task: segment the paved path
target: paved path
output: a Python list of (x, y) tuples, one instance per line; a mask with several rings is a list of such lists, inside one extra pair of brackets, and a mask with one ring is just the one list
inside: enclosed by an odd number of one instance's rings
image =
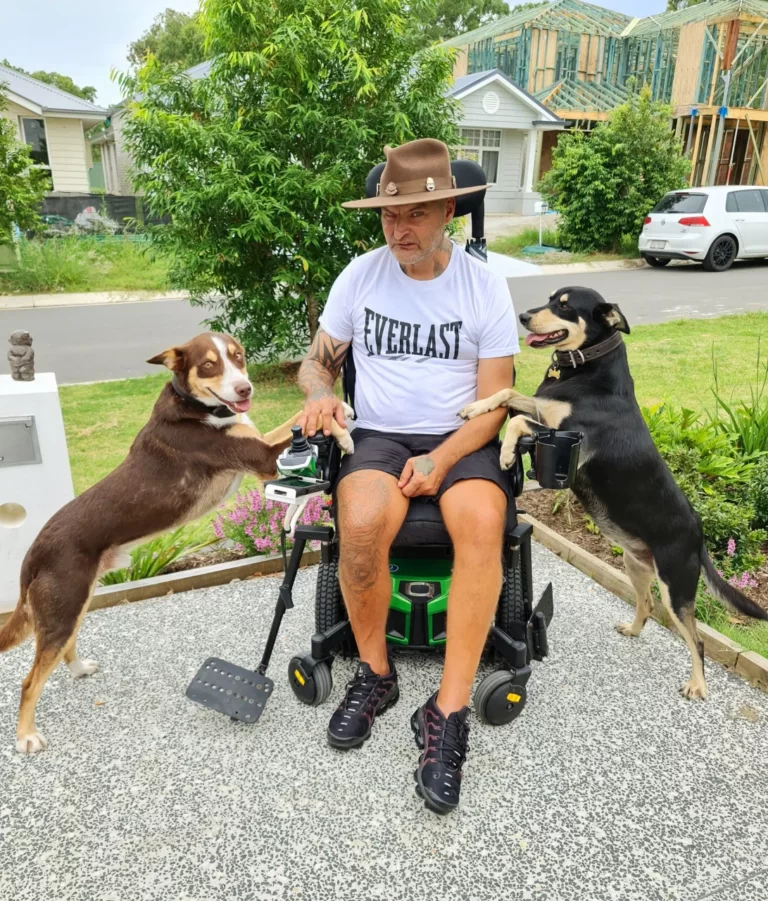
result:
[(294, 699), (285, 677), (289, 657), (309, 649), (315, 570), (299, 574), (296, 609), (287, 613), (271, 670), (277, 689), (259, 726), (242, 726), (184, 700), (185, 686), (207, 655), (220, 655), (245, 665), (258, 661), (279, 582), (268, 578), (88, 614), (81, 633), (81, 653), (101, 660), (102, 672), (74, 683), (60, 667), (40, 700), (39, 723), (51, 744), (38, 758), (20, 759), (12, 749), (19, 684), (33, 656), (29, 645), (0, 656), (0, 897), (23, 901), (127, 901), (207, 901), (211, 899), (417, 901), (442, 898), (473, 901), (762, 901), (768, 896), (768, 833), (766, 829), (768, 697), (712, 663), (708, 667), (710, 700), (686, 702), (676, 690), (687, 676), (688, 655), (683, 643), (651, 621), (638, 641), (621, 637), (612, 629), (631, 609), (541, 547), (534, 546), (534, 573), (539, 591), (546, 576), (554, 581), (556, 610), (549, 659), (534, 666), (528, 706), (516, 723), (499, 729), (473, 723), (461, 810), (447, 818), (432, 816), (414, 796), (412, 775), (417, 755), (407, 720), (439, 682), (439, 662), (435, 657), (400, 656), (402, 702), (378, 722), (372, 738), (362, 750), (342, 754), (325, 746), (325, 725), (354, 664), (337, 662), (333, 698), (320, 708), (306, 708)]
[[(131, 304), (0, 311), (0, 346), (14, 328), (27, 328), (33, 334), (39, 369), (54, 370), (61, 384), (138, 376), (153, 371), (144, 361), (169, 345), (186, 340), (202, 329), (206, 310), (191, 307), (186, 301), (143, 302)], [(676, 266), (664, 270), (640, 269), (623, 271), (570, 274), (548, 274), (510, 279), (509, 284), (517, 312), (543, 303), (554, 289), (570, 284), (592, 286), (610, 300), (619, 303), (632, 325), (690, 317), (712, 317), (729, 313), (768, 309), (768, 292), (764, 289), (768, 275), (768, 263), (739, 263), (728, 273), (712, 274), (693, 266)], [(5, 371), (4, 352), (0, 357), (0, 371)]]

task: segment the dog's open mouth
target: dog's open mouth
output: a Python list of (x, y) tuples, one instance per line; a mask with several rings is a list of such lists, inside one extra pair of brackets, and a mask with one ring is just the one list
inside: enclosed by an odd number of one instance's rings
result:
[(209, 388), (210, 393), (222, 404), (228, 407), (236, 413), (247, 413), (251, 406), (251, 398), (235, 402), (225, 400)]
[(525, 342), (526, 346), (545, 346), (558, 343), (568, 336), (567, 330), (558, 330), (553, 332), (540, 334), (532, 333), (526, 335)]

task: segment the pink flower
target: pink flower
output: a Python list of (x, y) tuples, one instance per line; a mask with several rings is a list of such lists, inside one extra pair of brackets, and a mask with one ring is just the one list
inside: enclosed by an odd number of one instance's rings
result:
[(221, 517), (214, 520), (212, 525), (214, 534), (217, 538), (221, 540), (225, 538), (225, 534), (223, 528)]
[(736, 544), (735, 539), (731, 537), (728, 541), (727, 548), (727, 552), (728, 556), (734, 556), (736, 549)]

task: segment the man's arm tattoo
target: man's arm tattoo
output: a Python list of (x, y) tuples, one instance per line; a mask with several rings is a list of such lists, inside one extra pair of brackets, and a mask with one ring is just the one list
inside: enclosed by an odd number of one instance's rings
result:
[(349, 343), (334, 339), (322, 330), (319, 330), (306, 357), (299, 370), (298, 383), (306, 398), (310, 400), (314, 400), (333, 394), (333, 385), (338, 375), (349, 348)]

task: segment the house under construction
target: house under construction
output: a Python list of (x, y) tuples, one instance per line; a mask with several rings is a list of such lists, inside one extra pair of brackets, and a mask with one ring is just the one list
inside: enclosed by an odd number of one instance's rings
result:
[[(672, 106), (674, 127), (692, 161), (691, 184), (768, 184), (768, 142), (764, 141), (768, 111), (768, 0), (708, 0), (689, 8), (639, 19), (575, 0), (558, 0), (520, 11), (447, 42), (459, 50), (455, 68), (456, 79), (497, 69), (571, 127), (590, 128), (641, 86), (649, 85), (653, 97)], [(547, 131), (540, 134), (539, 173), (548, 170), (558, 131)]]

